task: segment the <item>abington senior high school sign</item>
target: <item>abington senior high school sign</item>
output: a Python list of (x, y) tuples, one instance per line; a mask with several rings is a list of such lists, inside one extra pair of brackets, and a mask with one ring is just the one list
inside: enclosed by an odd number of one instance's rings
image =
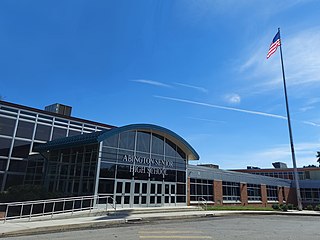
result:
[[(167, 175), (166, 170), (166, 168), (173, 168), (173, 161), (168, 161), (168, 160), (152, 158), (139, 156), (133, 155), (135, 156), (129, 155), (124, 155), (122, 159), (123, 162), (131, 163), (129, 171), (133, 173), (145, 173), (152, 174)], [(148, 166), (143, 166), (137, 165), (136, 164), (146, 165)]]

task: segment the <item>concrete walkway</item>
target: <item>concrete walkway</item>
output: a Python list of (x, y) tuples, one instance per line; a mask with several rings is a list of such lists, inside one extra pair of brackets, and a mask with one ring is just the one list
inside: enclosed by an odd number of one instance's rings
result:
[(163, 209), (159, 212), (159, 207), (157, 210), (147, 209), (141, 211), (129, 210), (121, 210), (109, 215), (105, 212), (86, 214), (80, 214), (71, 218), (67, 216), (56, 216), (52, 219), (49, 217), (37, 217), (31, 219), (31, 222), (27, 219), (13, 220), (9, 220), (4, 223), (0, 221), (0, 237), (19, 236), (44, 233), (65, 231), (81, 229), (103, 228), (108, 227), (135, 222), (147, 222), (163, 220), (185, 219), (209, 217), (216, 217), (230, 215), (268, 215), (284, 215), (307, 216), (316, 216), (320, 217), (320, 212), (310, 211), (290, 211), (286, 212), (268, 211), (203, 211), (192, 208), (188, 210), (182, 209), (180, 212), (178, 208), (174, 210), (175, 211)]

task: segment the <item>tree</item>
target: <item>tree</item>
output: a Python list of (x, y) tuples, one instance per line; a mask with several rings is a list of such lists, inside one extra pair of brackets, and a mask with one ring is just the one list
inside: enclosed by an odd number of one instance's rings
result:
[(316, 157), (318, 158), (317, 161), (319, 164), (320, 167), (320, 151), (317, 151), (317, 153)]

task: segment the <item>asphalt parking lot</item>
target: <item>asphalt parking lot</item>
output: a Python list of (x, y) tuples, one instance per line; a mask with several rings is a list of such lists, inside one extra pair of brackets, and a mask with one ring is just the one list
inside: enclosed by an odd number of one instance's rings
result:
[(76, 231), (63, 232), (46, 234), (7, 238), (12, 240), (33, 239), (75, 239), (79, 240), (96, 239), (116, 239), (120, 240), (151, 239), (212, 239), (219, 240), (244, 239), (248, 240), (259, 239), (281, 239), (300, 240), (304, 239), (313, 240), (320, 240), (319, 225), (319, 217), (307, 216), (290, 216), (268, 215), (255, 215), (253, 216), (230, 216), (203, 218), (196, 219), (143, 222), (134, 222), (129, 224), (113, 227)]

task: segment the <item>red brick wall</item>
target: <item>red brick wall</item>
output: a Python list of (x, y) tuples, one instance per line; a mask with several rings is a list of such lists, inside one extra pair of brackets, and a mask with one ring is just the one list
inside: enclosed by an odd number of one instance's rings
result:
[(222, 185), (222, 181), (218, 180), (214, 180), (213, 184), (214, 188), (214, 199), (215, 205), (222, 205), (223, 203), (223, 196)]
[(283, 196), (282, 187), (279, 187), (278, 185), (277, 190), (278, 194), (278, 198), (279, 204), (282, 204), (283, 202)]
[(248, 199), (247, 188), (247, 184), (245, 183), (240, 183), (240, 197), (241, 205), (245, 206), (248, 205)]
[(262, 204), (265, 208), (267, 205), (267, 192), (266, 185), (262, 184), (261, 185), (261, 198)]

